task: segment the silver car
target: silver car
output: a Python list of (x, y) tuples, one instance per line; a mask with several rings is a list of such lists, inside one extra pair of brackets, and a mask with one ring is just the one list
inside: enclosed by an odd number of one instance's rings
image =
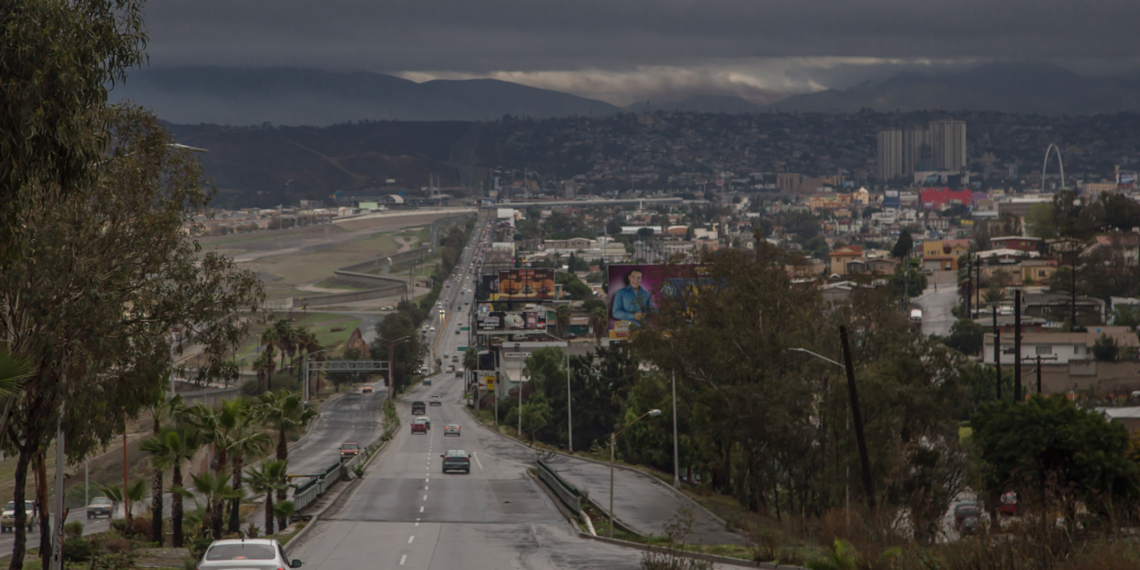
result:
[(300, 568), (303, 563), (299, 560), (289, 561), (280, 544), (275, 539), (226, 539), (214, 541), (196, 566), (197, 570), (276, 570), (286, 568)]

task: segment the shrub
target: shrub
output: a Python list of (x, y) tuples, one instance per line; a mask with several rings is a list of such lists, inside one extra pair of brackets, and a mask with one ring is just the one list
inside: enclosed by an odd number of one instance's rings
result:
[(81, 521), (72, 521), (64, 525), (64, 531), (66, 536), (70, 538), (78, 538), (83, 536), (84, 525)]
[(80, 537), (69, 537), (64, 541), (62, 550), (64, 559), (69, 562), (87, 562), (95, 553), (95, 547), (91, 542)]
[(99, 555), (93, 556), (88, 566), (88, 570), (131, 570), (134, 565), (134, 556), (129, 553), (122, 553)]
[(245, 396), (254, 396), (259, 394), (261, 389), (261, 383), (256, 379), (250, 379), (243, 382), (241, 386), (241, 393)]

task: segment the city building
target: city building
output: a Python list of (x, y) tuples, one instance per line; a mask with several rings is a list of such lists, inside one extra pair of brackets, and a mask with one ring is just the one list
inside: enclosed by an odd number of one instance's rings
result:
[(959, 171), (967, 165), (966, 146), (966, 122), (957, 120), (939, 120), (929, 122), (929, 137), (934, 163), (934, 169), (940, 171)]

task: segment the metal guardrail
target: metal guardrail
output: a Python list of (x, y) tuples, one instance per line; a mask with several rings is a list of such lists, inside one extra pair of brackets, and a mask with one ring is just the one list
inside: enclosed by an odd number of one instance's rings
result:
[(295, 512), (300, 512), (313, 504), (323, 495), (338, 482), (342, 480), (350, 481), (356, 478), (355, 468), (364, 465), (373, 454), (377, 452), (384, 442), (391, 438), (393, 434), (399, 427), (399, 421), (391, 423), (384, 433), (383, 437), (377, 438), (363, 449), (363, 453), (358, 454), (348, 461), (340, 461), (330, 466), (319, 476), (310, 478), (304, 483), (296, 487), (293, 494)]
[(580, 491), (574, 486), (566, 481), (551, 468), (541, 459), (537, 459), (538, 473), (539, 478), (545, 482), (555, 493), (563, 504), (568, 508), (576, 515), (580, 514), (582, 497)]

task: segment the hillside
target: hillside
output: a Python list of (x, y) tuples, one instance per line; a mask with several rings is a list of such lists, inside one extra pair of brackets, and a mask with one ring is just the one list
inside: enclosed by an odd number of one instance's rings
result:
[(130, 99), (153, 110), (164, 121), (182, 124), (261, 125), (304, 125), (321, 126), (363, 120), (444, 121), (496, 120), (507, 114), (543, 118), (576, 115), (602, 115), (622, 111), (613, 105), (564, 93), (495, 80), (440, 80), (418, 83), (389, 75), (364, 72), (339, 73), (307, 68), (261, 68), (177, 67), (148, 69), (132, 74), (124, 84), (116, 87), (109, 96), (112, 101)]
[(878, 83), (842, 90), (830, 90), (793, 96), (767, 106), (765, 110), (788, 112), (855, 112), (866, 109), (882, 112), (936, 110), (988, 111), (1056, 115), (1060, 114), (1085, 115), (1140, 110), (1140, 76), (1085, 77), (1057, 66), (1045, 64), (989, 64), (965, 72), (941, 75), (929, 75), (907, 72)]

